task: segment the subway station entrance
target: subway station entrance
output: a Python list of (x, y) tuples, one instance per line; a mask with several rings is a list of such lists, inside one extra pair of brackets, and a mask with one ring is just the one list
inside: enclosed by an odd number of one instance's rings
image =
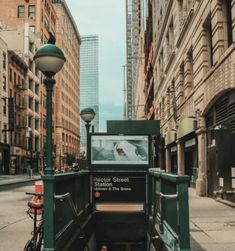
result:
[(52, 202), (45, 210), (44, 250), (62, 250), (101, 251), (105, 250), (112, 251), (139, 251), (172, 250), (190, 250), (189, 233), (188, 190), (189, 176), (166, 173), (158, 168), (153, 167), (153, 148), (152, 139), (159, 136), (159, 121), (117, 121), (108, 123), (107, 133), (90, 133), (88, 139), (88, 160), (86, 168), (77, 172), (57, 174), (52, 178), (43, 176), (44, 185), (50, 185), (54, 195), (46, 197)]

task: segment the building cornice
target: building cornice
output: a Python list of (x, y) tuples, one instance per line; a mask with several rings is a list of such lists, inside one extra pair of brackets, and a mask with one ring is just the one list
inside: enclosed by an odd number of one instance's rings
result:
[(66, 0), (52, 0), (52, 3), (55, 4), (60, 4), (62, 5), (70, 20), (75, 31), (75, 33), (79, 42), (80, 45), (81, 43), (81, 37), (76, 24), (72, 15), (70, 11), (66, 2)]

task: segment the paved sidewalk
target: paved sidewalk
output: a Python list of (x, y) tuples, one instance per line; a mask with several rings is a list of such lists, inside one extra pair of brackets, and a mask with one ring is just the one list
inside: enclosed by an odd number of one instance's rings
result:
[(222, 204), (218, 202), (213, 199), (205, 197), (199, 197), (195, 195), (195, 190), (190, 188), (189, 192), (190, 224), (191, 244), (191, 250), (194, 251), (235, 251), (235, 209), (229, 206)]

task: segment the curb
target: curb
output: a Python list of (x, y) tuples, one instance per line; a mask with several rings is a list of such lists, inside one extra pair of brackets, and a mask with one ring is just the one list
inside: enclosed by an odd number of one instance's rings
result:
[(12, 183), (11, 181), (7, 182), (4, 182), (2, 185), (0, 182), (0, 191), (6, 190), (7, 189), (11, 189), (22, 186), (23, 185), (28, 183), (29, 184), (34, 182), (37, 181), (41, 180), (41, 176), (40, 178), (24, 179), (16, 181), (12, 180)]

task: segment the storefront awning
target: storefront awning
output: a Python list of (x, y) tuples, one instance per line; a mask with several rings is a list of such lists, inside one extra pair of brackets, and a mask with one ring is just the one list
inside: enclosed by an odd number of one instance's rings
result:
[(176, 138), (176, 131), (175, 130), (171, 130), (167, 132), (165, 136), (165, 145), (168, 145), (174, 142), (175, 142)]
[(179, 139), (193, 132), (197, 129), (197, 120), (195, 118), (189, 117), (184, 119), (183, 119), (179, 125), (178, 129), (177, 130), (177, 139)]

